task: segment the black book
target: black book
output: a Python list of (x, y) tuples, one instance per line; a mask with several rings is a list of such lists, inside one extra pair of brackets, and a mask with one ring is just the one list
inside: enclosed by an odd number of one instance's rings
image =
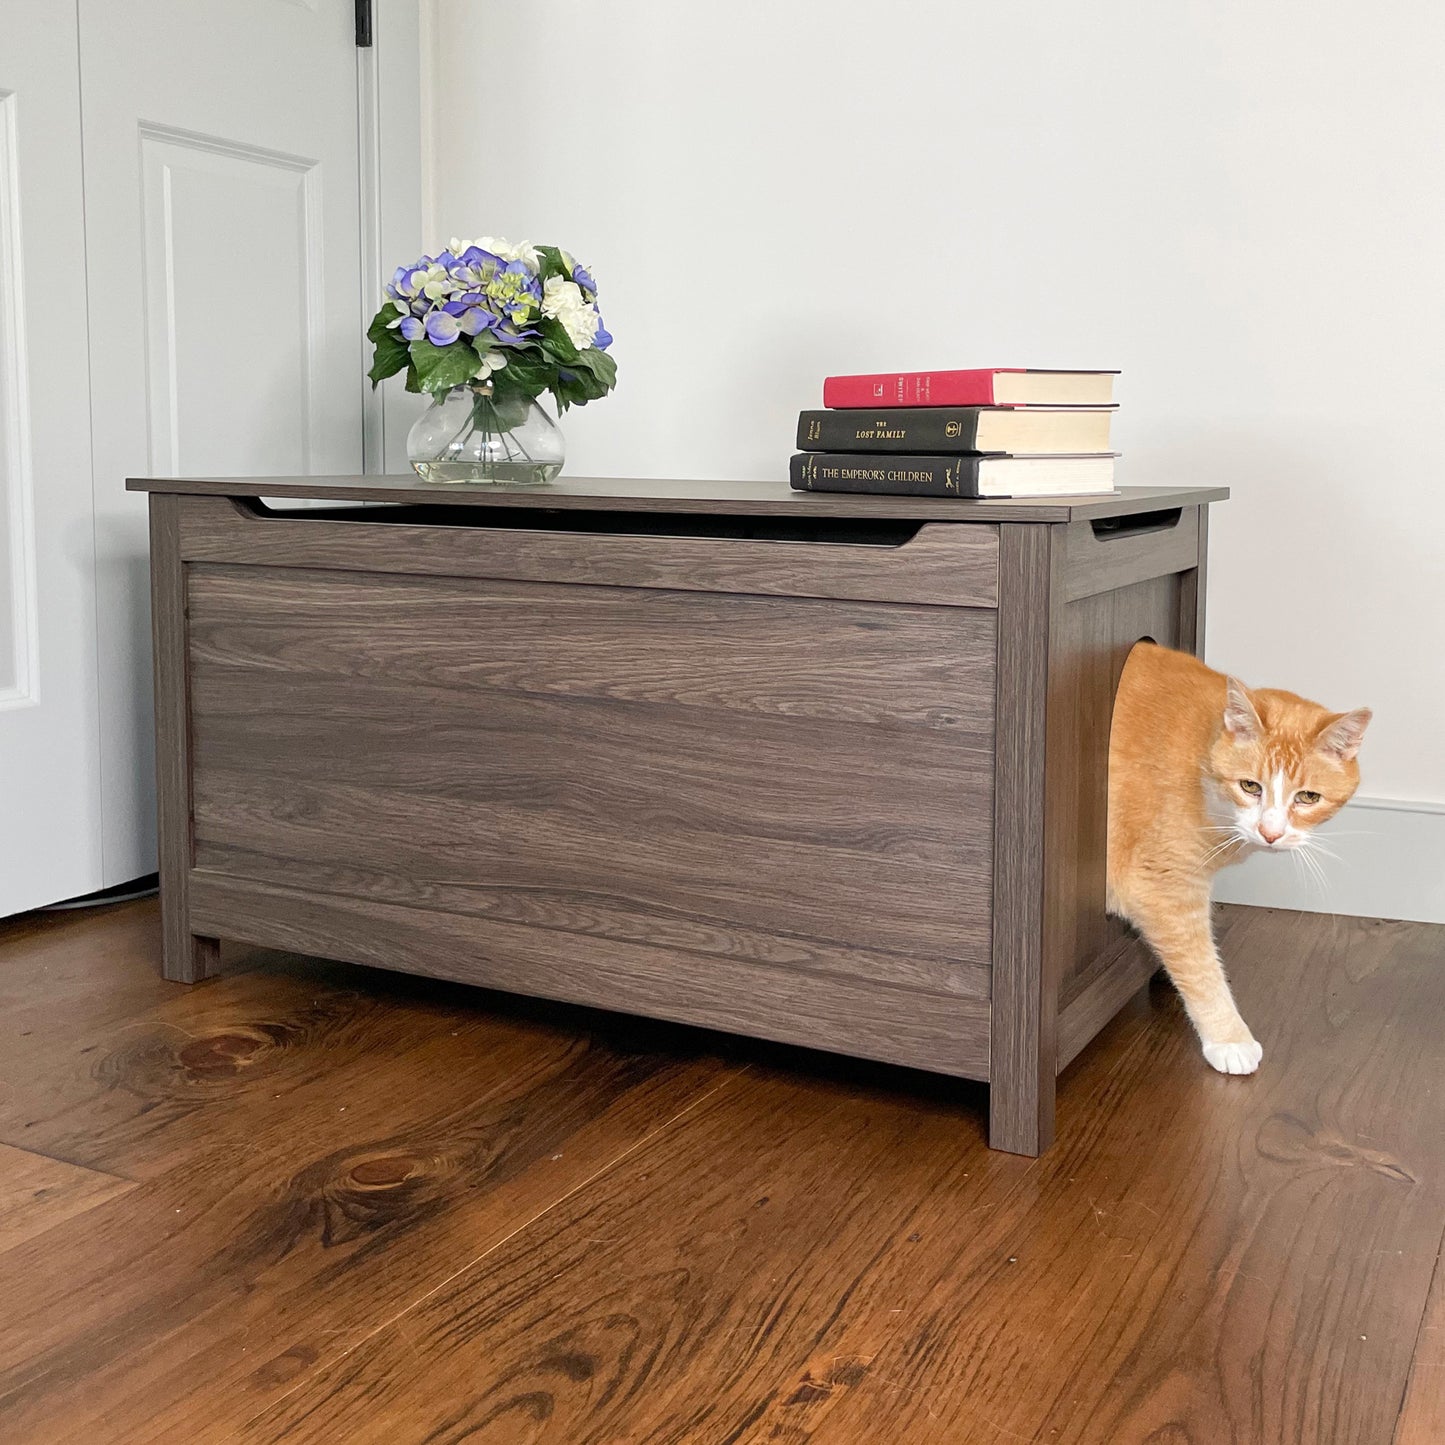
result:
[(797, 437), (798, 450), (814, 451), (924, 454), (987, 453), (1071, 455), (1108, 452), (1114, 407), (907, 407), (871, 409), (811, 410), (800, 413)]
[(906, 455), (870, 456), (853, 453), (804, 453), (791, 458), (790, 483), (795, 490), (946, 496), (969, 498), (1106, 494), (1114, 491), (1114, 454), (1039, 457), (992, 455), (950, 456)]

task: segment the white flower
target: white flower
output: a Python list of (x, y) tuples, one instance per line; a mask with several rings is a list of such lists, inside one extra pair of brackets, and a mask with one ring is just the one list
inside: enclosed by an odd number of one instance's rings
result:
[(578, 309), (585, 304), (580, 288), (576, 283), (558, 276), (554, 276), (545, 281), (542, 305), (543, 314), (550, 317), (559, 317), (565, 312)]
[(574, 282), (553, 276), (545, 283), (542, 304), (543, 314), (560, 322), (574, 346), (581, 350), (591, 346), (600, 326), (600, 316), (595, 307), (585, 300), (579, 286)]
[(560, 319), (573, 344), (579, 351), (587, 349), (592, 345), (600, 325), (600, 315), (594, 306), (586, 305), (582, 309), (564, 315)]
[(472, 241), (453, 237), (448, 248), (454, 256), (461, 256), (470, 246), (478, 246), (505, 261), (522, 261), (534, 274), (540, 270), (541, 260), (537, 249), (528, 241), (513, 244), (503, 238), (483, 237)]

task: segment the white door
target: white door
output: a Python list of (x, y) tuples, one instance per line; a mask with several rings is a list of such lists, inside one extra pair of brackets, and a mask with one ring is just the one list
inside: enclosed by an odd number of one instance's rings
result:
[(80, 127), (75, 7), (48, 0), (0, 0), (0, 917), (102, 887), (97, 681)]
[(98, 596), (104, 868), (107, 884), (126, 880), (155, 868), (146, 509), (143, 498), (123, 491), (126, 476), (354, 473), (362, 470), (364, 348), (355, 0), (79, 0)]

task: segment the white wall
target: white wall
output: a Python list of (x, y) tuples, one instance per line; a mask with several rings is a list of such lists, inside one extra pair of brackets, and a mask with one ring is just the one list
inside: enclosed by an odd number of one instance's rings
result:
[[(430, 82), (432, 239), (487, 232), (564, 243), (594, 268), (621, 373), (616, 395), (568, 416), (569, 470), (579, 474), (781, 477), (799, 408), (818, 404), (827, 372), (999, 364), (1121, 366), (1123, 483), (1227, 482), (1235, 493), (1212, 520), (1209, 661), (1256, 684), (1292, 687), (1335, 707), (1374, 706), (1362, 794), (1415, 804), (1409, 846), (1392, 834), (1390, 809), (1372, 810), (1369, 868), (1394, 879), (1388, 909), (1434, 917), (1445, 867), (1445, 659), (1445, 446), (1439, 436), (1445, 373), (1445, 9), (1429, 0), (1389, 4), (1115, 0), (885, 6), (861, 0), (735, 0), (724, 7), (651, 0), (436, 0)], [(1320, 907), (1271, 870), (1243, 870), (1239, 889)], [(1399, 905), (1401, 866), (1420, 878)]]

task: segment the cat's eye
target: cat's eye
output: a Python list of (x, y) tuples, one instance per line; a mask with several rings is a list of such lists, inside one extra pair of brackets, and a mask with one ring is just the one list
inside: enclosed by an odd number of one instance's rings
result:
[(1262, 796), (1263, 790), (1262, 785), (1257, 781), (1250, 779), (1241, 779), (1238, 786), (1247, 794), (1254, 796)]
[(1313, 805), (1321, 801), (1321, 794), (1315, 791), (1309, 790), (1303, 790), (1296, 793), (1295, 798), (1296, 803), (1307, 806)]

